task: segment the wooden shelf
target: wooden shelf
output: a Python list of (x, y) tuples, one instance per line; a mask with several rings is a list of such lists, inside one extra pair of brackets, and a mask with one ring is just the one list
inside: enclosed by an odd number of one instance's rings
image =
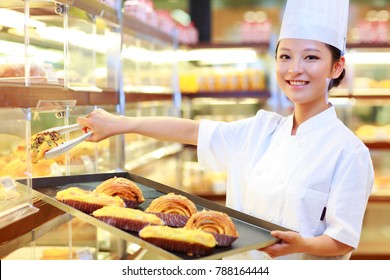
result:
[(102, 92), (86, 91), (76, 91), (59, 86), (41, 85), (37, 86), (11, 85), (0, 85), (0, 107), (14, 107), (29, 108), (36, 107), (39, 100), (76, 100), (76, 105), (82, 106), (91, 105), (117, 105), (119, 102), (118, 94), (113, 90), (103, 90)]
[(173, 93), (148, 93), (130, 92), (126, 92), (126, 98), (125, 96), (126, 103), (142, 102), (151, 101), (159, 101), (172, 100), (173, 98)]
[(69, 4), (82, 10), (87, 12), (88, 13), (99, 17), (109, 21), (118, 25), (120, 24), (120, 20), (118, 16), (118, 12), (116, 10), (109, 6), (99, 1), (95, 0), (76, 0), (72, 1), (68, 0), (59, 0), (65, 4)]
[(233, 91), (213, 92), (209, 92), (187, 93), (182, 93), (183, 97), (192, 98), (190, 99), (199, 98), (262, 98), (269, 98), (270, 96), (270, 92), (266, 90), (262, 90), (264, 91)]
[(365, 142), (365, 145), (370, 149), (379, 149), (384, 150), (389, 149), (390, 151), (390, 142), (386, 141), (379, 141), (375, 142)]
[(390, 43), (347, 43), (346, 48), (349, 49), (360, 49), (358, 48), (365, 49), (383, 49), (390, 48)]
[(152, 38), (154, 39), (152, 40), (159, 40), (168, 43), (173, 44), (174, 42), (174, 37), (155, 28), (142, 22), (135, 18), (127, 14), (123, 14), (123, 29), (124, 33), (136, 33), (141, 36), (146, 36)]
[(212, 48), (253, 48), (268, 49), (269, 47), (269, 43), (200, 43), (198, 44), (188, 45), (189, 48), (193, 49)]

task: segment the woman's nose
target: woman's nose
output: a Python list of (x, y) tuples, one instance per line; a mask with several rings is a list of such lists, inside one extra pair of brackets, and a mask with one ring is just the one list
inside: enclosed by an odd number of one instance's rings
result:
[(288, 71), (290, 72), (288, 73), (294, 74), (298, 74), (302, 73), (303, 69), (302, 71), (302, 65), (300, 60), (298, 59), (292, 59), (290, 63)]

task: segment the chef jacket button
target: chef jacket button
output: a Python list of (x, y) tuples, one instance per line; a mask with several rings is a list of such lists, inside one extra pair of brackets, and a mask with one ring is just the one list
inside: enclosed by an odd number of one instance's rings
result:
[(282, 177), (280, 177), (278, 181), (280, 184), (284, 183), (285, 181), (286, 180)]
[(268, 221), (272, 222), (273, 218), (273, 216), (272, 215), (268, 215)]
[(275, 141), (275, 145), (279, 145), (280, 143), (280, 139), (276, 139)]

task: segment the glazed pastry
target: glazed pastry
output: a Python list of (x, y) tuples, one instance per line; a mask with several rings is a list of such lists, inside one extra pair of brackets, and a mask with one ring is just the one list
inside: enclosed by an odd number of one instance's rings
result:
[(139, 231), (139, 236), (146, 241), (153, 244), (166, 250), (173, 251), (183, 252), (189, 255), (204, 255), (209, 254), (216, 245), (216, 241), (213, 235), (204, 231), (195, 229), (196, 230), (191, 230), (183, 228), (173, 228), (166, 226), (148, 226)]
[(56, 196), (56, 199), (61, 202), (71, 206), (83, 212), (87, 213), (91, 213), (96, 210), (109, 205), (113, 206), (124, 207), (125, 205), (123, 200), (118, 197), (114, 197), (104, 194), (93, 192), (76, 187), (70, 187), (66, 189), (58, 192)]
[(95, 188), (95, 192), (99, 193), (103, 193), (112, 196), (117, 196), (123, 199), (127, 207), (132, 208), (136, 208), (140, 203), (144, 202), (144, 199), (142, 191), (136, 183), (126, 178), (118, 177), (114, 177), (103, 182)]
[(198, 211), (197, 210), (195, 204), (190, 200), (184, 196), (175, 194), (170, 192), (169, 194), (161, 196), (153, 200), (149, 206), (145, 211), (148, 212), (153, 213), (157, 215), (164, 220), (164, 221), (168, 226), (177, 227), (183, 227), (186, 223), (189, 217)]
[[(39, 160), (44, 159), (45, 153), (50, 150), (64, 143), (64, 139), (58, 132), (54, 131), (48, 132), (42, 132), (38, 133), (31, 137), (31, 161), (36, 164)], [(22, 142), (16, 149), (16, 155), (22, 160), (26, 160), (26, 143)]]
[(131, 231), (138, 232), (143, 228), (148, 225), (164, 225), (163, 221), (155, 215), (146, 213), (140, 210), (128, 208), (119, 207), (111, 206), (106, 206), (93, 212), (92, 215), (97, 218), (111, 225), (122, 229), (127, 231)]
[(235, 225), (231, 219), (227, 214), (221, 212), (209, 210), (204, 210), (191, 216), (185, 226), (186, 229), (199, 229), (208, 232), (212, 233), (217, 241), (218, 246), (230, 246), (239, 236), (237, 231)]

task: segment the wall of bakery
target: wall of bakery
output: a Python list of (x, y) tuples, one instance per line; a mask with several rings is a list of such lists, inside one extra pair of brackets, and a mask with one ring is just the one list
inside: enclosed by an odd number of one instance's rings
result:
[[(199, 32), (202, 28), (191, 22), (190, 0), (164, 1), (83, 1), (30, 1), (8, 0), (0, 2), (0, 136), (0, 177), (25, 178), (101, 173), (125, 170), (224, 204), (226, 174), (207, 172), (198, 164), (194, 147), (162, 142), (132, 134), (115, 137), (97, 144), (84, 142), (65, 154), (53, 159), (32, 163), (25, 152), (16, 154), (22, 144), (37, 132), (53, 127), (74, 123), (77, 117), (87, 114), (99, 106), (113, 113), (134, 116), (181, 116), (194, 119), (204, 118), (227, 121), (237, 120), (255, 114), (258, 109), (265, 108), (287, 114), (291, 112), (291, 105), (277, 87), (273, 75), (275, 42), (285, 1), (243, 1), (211, 0), (211, 37), (209, 41), (199, 41)], [(365, 221), (361, 245), (355, 258), (387, 258), (390, 250), (390, 225), (388, 221), (390, 189), (390, 81), (390, 32), (389, 13), (390, 1), (380, 0), (373, 1), (351, 0), (351, 12), (348, 35), (347, 76), (343, 85), (332, 93), (332, 101), (342, 119), (366, 144), (370, 149), (375, 167), (376, 180)], [(65, 136), (69, 139), (79, 136), (81, 131)], [(54, 239), (49, 236), (41, 242), (51, 243)], [(5, 74), (3, 70), (12, 68), (11, 74)]]

